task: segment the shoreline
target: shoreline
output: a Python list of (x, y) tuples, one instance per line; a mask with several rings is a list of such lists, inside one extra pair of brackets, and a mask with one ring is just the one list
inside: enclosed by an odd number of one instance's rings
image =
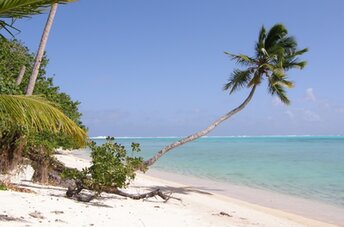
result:
[[(307, 218), (316, 220), (340, 226), (344, 226), (344, 207), (340, 207), (335, 205), (315, 200), (308, 199), (296, 196), (268, 190), (233, 184), (226, 182), (221, 182), (190, 175), (184, 175), (177, 173), (160, 170), (153, 167), (148, 170), (145, 174), (158, 180), (165, 180), (171, 183), (176, 183), (193, 188), (197, 190), (208, 192), (251, 204), (260, 206), (265, 208), (269, 208), (301, 216)], [(76, 152), (76, 154), (70, 153), (69, 154), (77, 159), (88, 161), (86, 158)]]
[[(209, 179), (204, 179), (192, 176), (169, 172), (153, 168), (151, 168), (144, 174), (138, 173), (139, 178), (147, 178), (147, 176), (158, 182), (164, 182), (169, 185), (178, 185), (181, 187), (202, 192), (209, 193), (217, 197), (237, 203), (252, 207), (256, 209), (274, 213), (283, 217), (287, 217), (292, 220), (297, 219), (297, 221), (303, 223), (304, 219), (307, 221), (312, 220), (316, 222), (324, 222), (327, 224), (331, 224), (340, 226), (344, 225), (344, 218), (342, 214), (344, 213), (344, 208), (338, 207), (333, 205), (289, 195), (262, 189), (257, 189), (245, 186), (240, 186), (228, 183), (213, 181)], [(90, 161), (82, 157), (71, 153), (70, 156), (82, 162), (84, 161), (88, 162)], [(74, 162), (75, 166), (78, 162)]]
[(227, 182), (220, 182), (188, 175), (184, 175), (176, 173), (164, 171), (156, 169), (149, 169), (146, 174), (146, 175), (192, 187), (199, 190), (212, 193), (253, 205), (255, 205), (266, 208), (273, 209), (297, 215), (304, 217), (337, 225), (344, 225), (344, 208), (330, 204), (322, 202), (299, 197), (295, 196), (267, 190), (232, 184)]
[[(313, 219), (337, 225), (344, 225), (344, 207), (322, 201), (300, 197), (296, 195), (292, 195), (263, 188), (255, 188), (242, 185), (238, 185), (228, 182), (222, 182), (190, 175), (185, 175), (178, 173), (158, 169), (153, 167), (146, 172), (146, 175), (190, 186), (200, 190), (218, 194), (261, 206), (271, 208)], [(83, 151), (72, 154), (76, 157), (87, 160), (84, 156)]]
[[(343, 223), (332, 224), (277, 209), (271, 208), (219, 193), (219, 191), (208, 191), (194, 184), (189, 178), (185, 178), (188, 182), (184, 184), (165, 176), (161, 177), (154, 176), (151, 170), (148, 174), (138, 173), (136, 178), (125, 191), (129, 193), (143, 193), (159, 188), (166, 193), (170, 193), (171, 197), (167, 202), (154, 197), (138, 201), (111, 194), (103, 193), (97, 198), (88, 203), (78, 202), (65, 197), (66, 189), (61, 187), (47, 186), (32, 183), (26, 180), (21, 182), (17, 185), (32, 190), (36, 193), (25, 193), (10, 191), (0, 191), (0, 200), (3, 204), (0, 208), (0, 226), (123, 226), (187, 226), (191, 227), (208, 226), (238, 226), (261, 227), (265, 226), (278, 227), (290, 227), (311, 226), (318, 227), (343, 226)], [(89, 165), (90, 161), (71, 154), (57, 154), (57, 158), (68, 166), (80, 169)]]

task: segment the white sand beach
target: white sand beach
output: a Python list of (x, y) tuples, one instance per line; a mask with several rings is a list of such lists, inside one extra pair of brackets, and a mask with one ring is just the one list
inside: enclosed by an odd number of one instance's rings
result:
[[(20, 182), (21, 186), (32, 190), (36, 193), (28, 193), (9, 191), (0, 191), (0, 226), (147, 226), (229, 226), (269, 226), (273, 227), (284, 226), (337, 226), (282, 211), (253, 204), (211, 192), (203, 191), (189, 185), (177, 183), (142, 174), (138, 174), (135, 180), (126, 191), (133, 193), (140, 193), (160, 187), (165, 192), (171, 192), (171, 198), (166, 202), (159, 198), (152, 198), (138, 201), (106, 193), (102, 193), (100, 197), (88, 203), (78, 202), (65, 197), (66, 189), (58, 187), (44, 186), (25, 181)], [(68, 166), (79, 168), (89, 165), (87, 161), (69, 154), (55, 155)]]

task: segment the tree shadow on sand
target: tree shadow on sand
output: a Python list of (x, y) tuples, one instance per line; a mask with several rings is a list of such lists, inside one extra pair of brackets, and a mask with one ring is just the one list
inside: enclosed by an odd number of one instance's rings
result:
[(18, 222), (27, 222), (25, 219), (21, 218), (14, 217), (7, 215), (0, 214), (0, 222), (13, 222), (11, 221)]
[(187, 195), (191, 193), (196, 193), (206, 195), (212, 195), (214, 194), (208, 191), (224, 191), (220, 189), (215, 189), (206, 187), (202, 187), (184, 186), (180, 187), (166, 186), (160, 186), (154, 185), (152, 186), (131, 186), (131, 188), (134, 188), (148, 190), (154, 190), (159, 189), (164, 192), (167, 192), (181, 194)]

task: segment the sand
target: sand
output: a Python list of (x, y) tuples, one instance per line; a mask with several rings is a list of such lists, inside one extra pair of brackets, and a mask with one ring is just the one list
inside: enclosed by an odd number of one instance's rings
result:
[[(284, 226), (336, 226), (275, 209), (269, 208), (211, 192), (200, 190), (194, 187), (142, 174), (138, 174), (136, 179), (126, 191), (133, 193), (140, 193), (160, 187), (164, 192), (172, 192), (170, 200), (166, 202), (159, 198), (153, 198), (137, 201), (106, 193), (102, 193), (100, 197), (88, 203), (79, 202), (66, 198), (64, 188), (38, 185), (30, 182), (26, 173), (23, 181), (17, 182), (21, 185), (34, 191), (36, 193), (24, 193), (9, 191), (0, 191), (0, 226), (136, 226), (198, 226), (269, 226), (273, 227)], [(68, 166), (82, 168), (88, 165), (87, 161), (69, 154), (61, 154), (56, 156)]]

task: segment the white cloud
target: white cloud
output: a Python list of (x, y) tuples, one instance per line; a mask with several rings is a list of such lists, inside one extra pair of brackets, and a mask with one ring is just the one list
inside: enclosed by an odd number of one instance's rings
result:
[(309, 110), (304, 110), (303, 112), (303, 116), (306, 121), (312, 121), (310, 122), (320, 121), (321, 117), (320, 119), (320, 115)]
[(310, 88), (306, 89), (306, 100), (314, 102), (316, 101), (316, 98), (314, 94), (313, 88)]

